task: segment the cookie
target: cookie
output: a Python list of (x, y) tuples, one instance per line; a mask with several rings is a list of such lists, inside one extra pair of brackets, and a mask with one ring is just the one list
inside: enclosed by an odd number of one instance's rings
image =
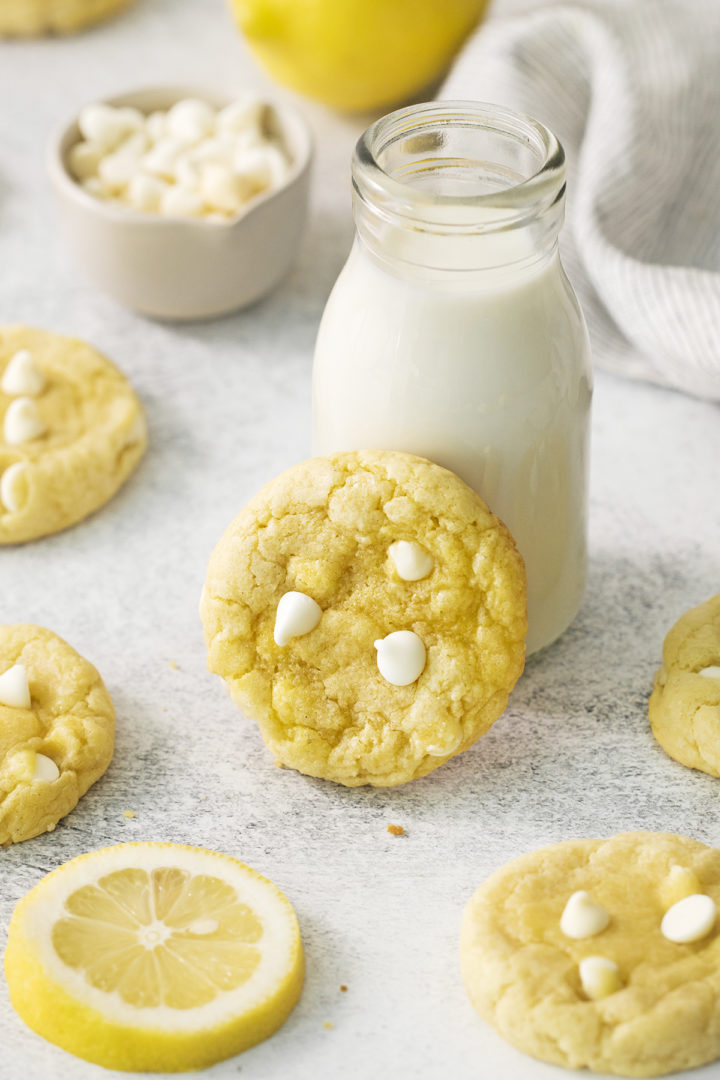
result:
[(201, 604), (210, 670), (221, 676), (236, 703), (256, 722), (279, 764), (346, 785), (394, 786), (425, 775), (475, 742), (498, 718), (523, 667), (526, 618), (524, 566), (508, 530), (473, 491), (451, 472), (420, 458), (397, 452), (366, 451), (310, 460), (295, 466), (267, 485), (232, 522), (211, 557)]
[(129, 382), (107, 358), (82, 341), (24, 327), (0, 327), (0, 545), (27, 541), (64, 529), (89, 515), (112, 497), (135, 468), (147, 447), (147, 432), (143, 410)]
[(134, 0), (3, 0), (0, 4), (0, 37), (28, 37), (49, 34), (69, 34), (113, 16), (131, 4)]
[(74, 808), (82, 795), (106, 770), (113, 756), (115, 717), (113, 704), (97, 670), (60, 637), (45, 628), (28, 624), (0, 626), (0, 845), (23, 841), (55, 828), (56, 823)]
[(666, 636), (663, 649), (663, 665), (656, 674), (649, 704), (649, 717), (654, 736), (666, 752), (679, 763), (720, 777), (720, 593), (703, 604), (688, 611), (679, 619)]
[(705, 1064), (720, 1056), (720, 943), (716, 906), (720, 901), (720, 851), (683, 836), (635, 831), (603, 840), (571, 840), (519, 857), (497, 871), (479, 888), (465, 910), (461, 935), (461, 964), (464, 981), (474, 1007), (507, 1041), (531, 1056), (558, 1065), (634, 1077), (656, 1076)]

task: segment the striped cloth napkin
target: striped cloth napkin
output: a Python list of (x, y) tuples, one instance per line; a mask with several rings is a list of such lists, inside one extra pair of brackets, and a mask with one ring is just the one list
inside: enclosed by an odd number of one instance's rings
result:
[(485, 100), (526, 112), (552, 129), (564, 144), (568, 160), (567, 222), (563, 235), (563, 258), (587, 316), (597, 364), (617, 372), (720, 401), (720, 0), (579, 0), (575, 3), (549, 4), (514, 18), (490, 20), (469, 40), (442, 89), (442, 98)]

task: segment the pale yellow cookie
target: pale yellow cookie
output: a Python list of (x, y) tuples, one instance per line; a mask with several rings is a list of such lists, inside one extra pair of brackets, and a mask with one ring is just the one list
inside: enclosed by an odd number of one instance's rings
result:
[(107, 358), (83, 341), (25, 327), (0, 327), (0, 545), (23, 542), (64, 529), (98, 509), (114, 495), (137, 465), (147, 446), (147, 431), (143, 410), (129, 382)]
[(113, 754), (115, 718), (113, 704), (97, 670), (60, 637), (38, 625), (22, 624), (0, 627), (0, 845), (23, 841), (53, 829), (59, 820), (71, 811), (88, 788), (106, 771)]
[(222, 677), (237, 704), (258, 723), (265, 740), (281, 764), (347, 785), (397, 785), (424, 775), (474, 743), (503, 712), (509, 693), (523, 669), (526, 620), (524, 565), (507, 530), (472, 490), (453, 474), (421, 458), (396, 452), (366, 451), (304, 461), (268, 484), (233, 521), (211, 556), (201, 605), (210, 669)]
[[(476, 892), (465, 911), (461, 935), (461, 965), (466, 988), (477, 1011), (509, 1042), (528, 1054), (554, 1064), (632, 1077), (656, 1076), (705, 1064), (720, 1057), (720, 938), (714, 912), (720, 900), (720, 852), (691, 839), (669, 834), (638, 832), (617, 835), (607, 840), (572, 840), (519, 857), (493, 874)], [(585, 893), (584, 906), (607, 918), (592, 920), (567, 917), (568, 902), (575, 893)], [(679, 929), (696, 939), (683, 945), (668, 937)], [(664, 920), (669, 908), (692, 893), (700, 893)], [(696, 916), (710, 909), (704, 924)], [(569, 931), (585, 933), (592, 936), (572, 937)]]
[(649, 716), (654, 736), (665, 751), (679, 763), (720, 777), (720, 593), (706, 602), (688, 611), (679, 619), (666, 636), (663, 649), (663, 665), (656, 674), (649, 704)]
[(29, 37), (47, 34), (70, 34), (113, 16), (130, 5), (135, 0), (0, 0), (0, 37)]

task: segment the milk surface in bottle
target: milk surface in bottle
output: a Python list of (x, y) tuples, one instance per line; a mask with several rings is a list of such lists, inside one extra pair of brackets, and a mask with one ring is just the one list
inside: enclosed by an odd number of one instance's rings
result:
[(317, 340), (313, 381), (313, 435), (316, 454), (367, 448), (405, 450), (428, 458), (460, 475), (508, 525), (524, 558), (528, 577), (529, 653), (553, 642), (572, 621), (582, 601), (586, 572), (587, 453), (591, 382), (586, 330), (576, 299), (562, 268), (557, 247), (564, 197), (564, 155), (555, 137), (538, 123), (500, 108), (473, 102), (442, 102), (403, 109), (374, 124), (358, 143), (353, 162), (354, 209), (357, 229), (354, 247), (327, 303)]

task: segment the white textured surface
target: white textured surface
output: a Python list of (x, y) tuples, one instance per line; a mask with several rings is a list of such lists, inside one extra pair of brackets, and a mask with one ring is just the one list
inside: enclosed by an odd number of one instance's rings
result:
[[(152, 449), (135, 477), (107, 509), (64, 535), (0, 553), (0, 619), (37, 621), (60, 633), (100, 668), (118, 708), (117, 750), (109, 772), (53, 834), (0, 852), (0, 947), (13, 904), (47, 871), (82, 851), (129, 839), (171, 839), (224, 850), (243, 859), (282, 886), (297, 908), (307, 948), (308, 976), (302, 1002), (284, 1029), (269, 1042), (206, 1073), (223, 1080), (240, 1074), (248, 1080), (407, 1078), (422, 1080), (548, 1080), (563, 1073), (530, 1061), (506, 1046), (471, 1012), (455, 961), (461, 910), (485, 874), (524, 850), (566, 838), (640, 828), (675, 830), (720, 845), (720, 825), (713, 811), (720, 782), (672, 763), (650, 736), (645, 707), (663, 635), (680, 613), (720, 589), (720, 503), (717, 486), (720, 436), (717, 407), (667, 391), (602, 375), (597, 381), (591, 511), (592, 568), (586, 604), (573, 627), (549, 653), (533, 658), (505, 716), (475, 748), (421, 782), (393, 791), (347, 790), (274, 768), (252, 724), (243, 720), (205, 666), (197, 603), (209, 551), (230, 519), (263, 482), (309, 453), (310, 356), (321, 309), (351, 240), (348, 155), (363, 122), (344, 120), (300, 101), (319, 141), (313, 218), (297, 266), (274, 296), (234, 319), (181, 328), (150, 323), (126, 313), (85, 285), (60, 246), (42, 163), (43, 143), (80, 102), (139, 82), (196, 81), (235, 90), (264, 79), (248, 61), (219, 0), (144, 0), (132, 14), (87, 36), (65, 42), (0, 45), (0, 322), (23, 321), (85, 337), (108, 352), (132, 378), (148, 409)], [(97, 1080), (108, 1075), (44, 1043), (15, 1018), (0, 979), (1, 1080)], [(403, 824), (407, 837), (388, 836), (387, 823)], [(691, 1076), (720, 1077), (719, 1065)]]

